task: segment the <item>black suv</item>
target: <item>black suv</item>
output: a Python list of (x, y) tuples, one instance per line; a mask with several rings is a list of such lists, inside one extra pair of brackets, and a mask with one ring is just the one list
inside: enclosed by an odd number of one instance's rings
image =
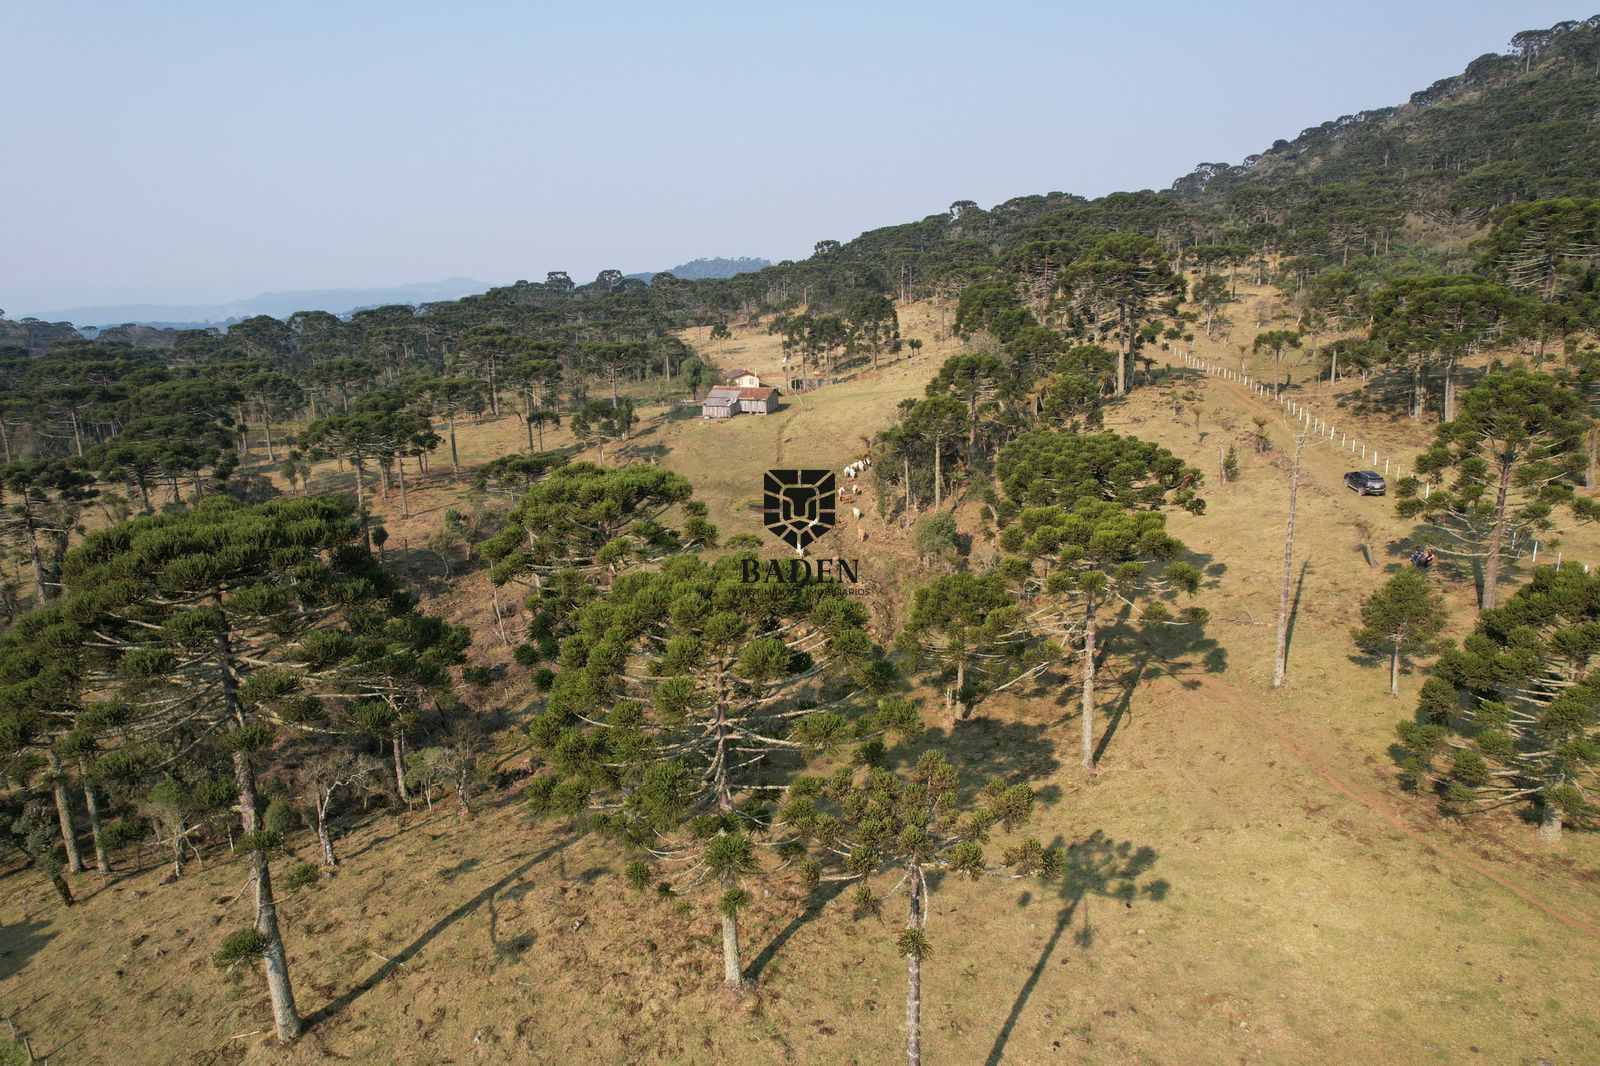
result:
[(1352, 471), (1345, 474), (1344, 481), (1346, 486), (1361, 495), (1377, 495), (1382, 496), (1386, 494), (1386, 483), (1382, 476), (1374, 471)]

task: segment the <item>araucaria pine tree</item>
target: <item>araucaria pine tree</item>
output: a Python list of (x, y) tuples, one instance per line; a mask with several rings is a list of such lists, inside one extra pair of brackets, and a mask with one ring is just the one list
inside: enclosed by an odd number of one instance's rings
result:
[(1443, 598), (1435, 591), (1423, 571), (1413, 568), (1399, 571), (1382, 587), (1364, 600), (1361, 610), (1362, 625), (1354, 630), (1351, 636), (1359, 648), (1372, 653), (1387, 655), (1390, 661), (1390, 696), (1399, 696), (1399, 675), (1403, 660), (1408, 657), (1430, 654), (1435, 648), (1448, 617)]
[(1141, 625), (1204, 624), (1207, 612), (1191, 606), (1175, 616), (1167, 603), (1177, 595), (1197, 592), (1202, 574), (1182, 559), (1183, 544), (1166, 532), (1166, 515), (1157, 509), (1170, 502), (1194, 513), (1204, 512), (1204, 501), (1196, 495), (1200, 474), (1157, 445), (1110, 433), (1085, 437), (1034, 431), (1009, 444), (1000, 456), (999, 471), (1008, 499), (1001, 513), (1006, 522), (999, 542), (1008, 555), (1000, 567), (1019, 590), (1021, 622), (1065, 660), (1076, 646), (1081, 688), (1082, 766), (1093, 772), (1095, 687), (1101, 653), (1100, 624), (1107, 613), (1140, 607), (1136, 619)]
[(1592, 820), (1600, 774), (1600, 672), (1595, 669), (1600, 647), (1600, 573), (1586, 574), (1576, 567), (1543, 567), (1502, 606), (1484, 611), (1473, 634), (1458, 648), (1442, 653), (1435, 677), (1424, 684), (1417, 720), (1399, 723), (1398, 734), (1408, 753), (1402, 779), (1407, 786), (1436, 785), (1452, 808), (1485, 808), (1532, 803), (1539, 809), (1541, 838), (1557, 840), (1564, 822)]
[(1021, 657), (1024, 633), (1019, 632), (1019, 616), (1015, 599), (998, 572), (979, 576), (962, 572), (941, 577), (917, 589), (909, 616), (896, 642), (898, 649), (908, 655), (914, 668), (929, 662), (938, 666), (950, 681), (946, 688), (946, 709), (960, 707), (960, 718), (966, 718), (982, 694), (981, 675), (996, 673)]
[(7, 777), (24, 782), (42, 770), (38, 784), (51, 792), (67, 869), (76, 874), (84, 871), (76, 830), (67, 774), (59, 743), (83, 711), (82, 697), (85, 681), (83, 650), (86, 634), (56, 606), (26, 614), (0, 638), (0, 732), (8, 758)]
[(782, 815), (784, 822), (797, 828), (814, 848), (803, 869), (813, 884), (822, 880), (859, 882), (853, 901), (856, 918), (880, 916), (887, 898), (903, 892), (907, 906), (906, 924), (897, 938), (897, 948), (907, 960), (907, 1056), (911, 1066), (921, 1063), (921, 964), (931, 951), (926, 929), (932, 891), (946, 874), (976, 879), (986, 875), (1056, 877), (1061, 872), (1061, 854), (1030, 837), (1005, 848), (998, 864), (989, 865), (984, 848), (996, 826), (1011, 834), (1030, 817), (1035, 796), (1027, 786), (991, 779), (973, 804), (963, 804), (957, 790), (957, 771), (938, 750), (929, 750), (906, 772), (874, 767), (859, 778), (846, 768), (827, 779), (808, 777), (796, 780)]
[(1484, 610), (1496, 605), (1502, 564), (1531, 550), (1533, 539), (1552, 530), (1558, 507), (1583, 520), (1600, 516), (1600, 504), (1574, 493), (1573, 478), (1582, 471), (1585, 423), (1580, 417), (1581, 395), (1552, 377), (1516, 367), (1491, 373), (1463, 396), (1458, 417), (1439, 426), (1434, 444), (1416, 460), (1418, 477), (1440, 481), (1424, 496), (1418, 478), (1406, 478), (1396, 485), (1399, 515), (1424, 518), (1440, 535), (1440, 552), (1482, 563), (1483, 573), (1480, 605)]
[(889, 700), (868, 727), (846, 715), (860, 691), (881, 687), (885, 675), (861, 626), (866, 614), (832, 582), (744, 584), (739, 555), (709, 566), (693, 555), (673, 559), (657, 572), (624, 574), (606, 596), (585, 607), (561, 653), (561, 669), (545, 708), (529, 729), (547, 765), (528, 792), (536, 810), (578, 818), (595, 805), (598, 827), (639, 853), (626, 875), (631, 885), (675, 894), (708, 884), (718, 891), (726, 986), (745, 987), (737, 919), (749, 900), (745, 880), (769, 866), (762, 853), (793, 857), (794, 835), (772, 821), (773, 802), (785, 791), (789, 764), (872, 731), (908, 728), (916, 717), (907, 704)]
[(301, 1033), (274, 896), (270, 858), (282, 841), (262, 820), (257, 776), (270, 763), (276, 730), (321, 719), (325, 713), (323, 696), (353, 644), (344, 628), (353, 611), (377, 616), (409, 605), (391, 595), (383, 574), (361, 542), (361, 527), (349, 502), (339, 497), (280, 500), (254, 506), (215, 496), (183, 512), (144, 517), (90, 534), (64, 560), (65, 612), (93, 631), (101, 671), (114, 678), (115, 696), (131, 709), (134, 733), (184, 732), (194, 736), (212, 736), (231, 762), (238, 809), (255, 897), (254, 928), (230, 938), (222, 953), (234, 960), (261, 957), (280, 1039), (291, 1040)]
[(513, 583), (528, 589), (526, 605), (533, 614), (527, 631), (530, 642), (519, 649), (518, 660), (526, 665), (555, 657), (557, 641), (567, 632), (579, 606), (603, 590), (620, 573), (630, 567), (717, 544), (717, 528), (706, 519), (706, 504), (694, 498), (688, 479), (658, 467), (641, 465), (607, 469), (587, 462), (564, 464), (533, 477), (499, 530), (482, 543), (480, 551), (491, 564), (490, 579), (494, 590)]

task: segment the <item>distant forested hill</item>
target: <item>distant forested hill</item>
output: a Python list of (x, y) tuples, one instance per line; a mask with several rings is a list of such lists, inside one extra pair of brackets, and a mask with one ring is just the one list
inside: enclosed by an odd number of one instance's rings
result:
[(487, 284), (470, 278), (455, 277), (436, 282), (417, 283), (383, 288), (300, 290), (264, 293), (230, 303), (207, 305), (165, 305), (147, 304), (79, 307), (43, 313), (40, 317), (88, 328), (105, 328), (129, 324), (174, 328), (228, 324), (258, 315), (286, 318), (299, 311), (321, 311), (342, 315), (358, 309), (403, 303), (419, 303), (454, 299), (490, 288)]
[(771, 261), (762, 258), (746, 257), (731, 258), (723, 257), (701, 258), (658, 272), (646, 272), (626, 275), (649, 283), (657, 273), (668, 273), (679, 279), (691, 281), (729, 278), (740, 274), (756, 272), (771, 265)]

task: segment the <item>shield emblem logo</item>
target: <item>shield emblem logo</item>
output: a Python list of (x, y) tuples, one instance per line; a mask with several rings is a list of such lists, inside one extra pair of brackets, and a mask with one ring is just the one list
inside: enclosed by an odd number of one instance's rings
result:
[(836, 511), (836, 483), (833, 471), (820, 469), (773, 469), (764, 474), (763, 521), (768, 530), (798, 551), (802, 551), (833, 527)]

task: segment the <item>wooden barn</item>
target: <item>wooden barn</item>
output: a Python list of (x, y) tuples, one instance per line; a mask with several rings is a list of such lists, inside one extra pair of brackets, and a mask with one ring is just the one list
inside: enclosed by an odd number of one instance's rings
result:
[(767, 415), (778, 410), (778, 391), (775, 387), (757, 385), (753, 386), (723, 385), (712, 388), (702, 402), (702, 416), (706, 419), (723, 419), (744, 413)]
[(740, 412), (739, 397), (740, 390), (738, 387), (720, 386), (711, 389), (702, 403), (702, 417), (709, 419), (724, 419)]
[(755, 387), (740, 387), (738, 400), (741, 413), (768, 414), (775, 412), (778, 408), (778, 389), (767, 386), (757, 386)]

